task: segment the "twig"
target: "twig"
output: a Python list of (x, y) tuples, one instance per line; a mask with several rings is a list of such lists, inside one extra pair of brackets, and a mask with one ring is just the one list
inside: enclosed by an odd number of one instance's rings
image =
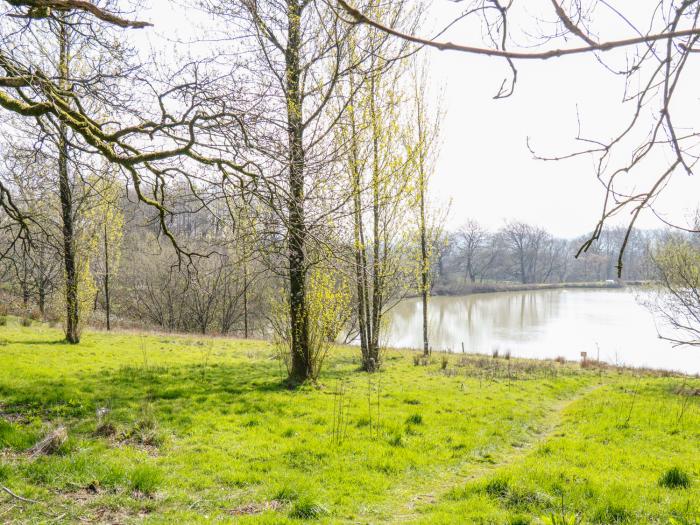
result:
[(8, 488), (3, 485), (0, 485), (0, 489), (10, 495), (11, 497), (15, 498), (20, 501), (28, 503), (38, 504), (42, 503), (40, 502), (39, 501), (23, 497), (18, 495)]

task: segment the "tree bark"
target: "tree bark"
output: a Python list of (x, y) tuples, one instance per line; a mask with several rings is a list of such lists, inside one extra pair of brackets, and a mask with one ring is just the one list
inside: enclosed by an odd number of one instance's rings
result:
[[(68, 168), (68, 157), (67, 126), (63, 123), (59, 123), (58, 154), (59, 189), (62, 217), (63, 253), (65, 276), (66, 323), (65, 330), (66, 339), (69, 343), (76, 344), (80, 340), (79, 331), (78, 278), (76, 264), (76, 249), (72, 190), (70, 184)], [(67, 28), (65, 22), (60, 22), (59, 41), (59, 74), (62, 87), (67, 88), (68, 77), (69, 73), (68, 42)]]
[(370, 116), (372, 124), (372, 209), (373, 245), (372, 296), (371, 320), (369, 324), (371, 330), (368, 348), (368, 356), (366, 366), (367, 371), (374, 371), (379, 365), (379, 337), (383, 303), (383, 285), (382, 266), (380, 248), (380, 197), (380, 192), (379, 142), (380, 134), (376, 102), (378, 96), (375, 76), (373, 75), (370, 81)]
[(425, 161), (425, 139), (423, 127), (422, 110), (420, 103), (420, 98), (417, 98), (418, 112), (419, 160), (418, 166), (419, 174), (419, 221), (421, 254), (420, 269), (422, 309), (423, 339), (423, 352), (426, 357), (430, 352), (429, 346), (428, 325), (429, 265), (427, 243), (425, 199), (426, 184)]
[(249, 336), (248, 301), (248, 272), (247, 267), (246, 252), (244, 247), (243, 275), (243, 310), (244, 332), (244, 337), (246, 340)]
[(289, 165), (289, 181), (290, 197), (288, 203), (289, 222), (288, 227), (290, 305), (291, 357), (290, 380), (298, 383), (314, 378), (309, 345), (307, 300), (306, 294), (305, 225), (304, 202), (305, 198), (302, 96), (300, 85), (301, 80), (300, 61), (302, 7), (299, 0), (288, 0), (288, 38), (285, 56), (286, 68)]
[(105, 305), (106, 325), (107, 331), (111, 330), (111, 316), (110, 283), (110, 276), (109, 253), (107, 224), (105, 222), (104, 229), (104, 248), (105, 268), (104, 283)]

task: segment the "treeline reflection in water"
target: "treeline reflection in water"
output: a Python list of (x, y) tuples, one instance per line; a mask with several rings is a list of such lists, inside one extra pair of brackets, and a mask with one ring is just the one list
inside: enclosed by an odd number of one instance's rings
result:
[[(694, 374), (700, 373), (700, 350), (692, 348), (673, 348), (671, 344), (658, 338), (654, 316), (638, 300), (637, 293), (628, 290), (564, 289), (483, 294), (454, 297), (443, 296), (431, 298), (429, 309), (431, 347), (436, 351), (448, 350), (461, 353), (463, 343), (465, 352), (491, 354), (495, 349), (502, 355), (509, 351), (513, 356), (540, 358), (554, 358), (560, 356), (577, 361), (583, 351), (590, 356), (613, 364), (681, 371)], [(406, 299), (388, 313), (386, 343), (390, 347), (422, 348), (422, 306), (419, 299)]]

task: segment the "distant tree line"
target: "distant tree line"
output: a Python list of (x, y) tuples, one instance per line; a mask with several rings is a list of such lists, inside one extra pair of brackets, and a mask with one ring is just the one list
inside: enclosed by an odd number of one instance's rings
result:
[[(453, 293), (466, 290), (472, 285), (489, 282), (508, 282), (524, 284), (578, 282), (595, 282), (617, 279), (617, 261), (620, 247), (626, 234), (626, 227), (611, 227), (604, 230), (588, 251), (575, 258), (577, 251), (586, 239), (585, 235), (571, 239), (558, 238), (540, 227), (517, 221), (509, 221), (496, 231), (490, 231), (475, 220), (468, 220), (463, 226), (446, 236), (444, 243), (437, 252), (437, 259), (433, 266), (436, 275), (434, 287), (434, 293)], [(665, 239), (669, 234), (659, 230), (634, 230), (630, 236), (624, 255), (625, 280), (649, 280), (655, 277), (656, 269), (649, 250)]]

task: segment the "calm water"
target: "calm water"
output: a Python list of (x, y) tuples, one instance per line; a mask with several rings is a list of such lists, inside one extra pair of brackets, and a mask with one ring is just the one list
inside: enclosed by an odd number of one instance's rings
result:
[[(460, 353), (462, 341), (467, 352), (489, 354), (496, 348), (502, 354), (509, 350), (513, 356), (544, 358), (562, 356), (572, 360), (579, 360), (581, 352), (586, 351), (591, 358), (597, 358), (612, 363), (682, 371), (688, 373), (700, 373), (700, 349), (686, 348), (673, 348), (668, 342), (658, 339), (654, 318), (650, 312), (638, 303), (634, 292), (623, 290), (553, 290), (480, 294), (457, 297), (433, 297), (429, 306), (431, 345), (434, 350), (450, 349)], [(389, 322), (386, 345), (396, 347), (422, 348), (422, 307), (419, 299), (408, 299), (396, 306), (388, 315)]]

